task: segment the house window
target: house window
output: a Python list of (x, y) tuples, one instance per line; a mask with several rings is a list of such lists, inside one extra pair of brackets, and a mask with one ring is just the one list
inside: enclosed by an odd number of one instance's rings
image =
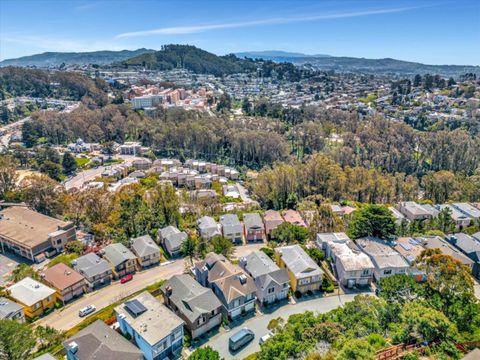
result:
[[(233, 307), (238, 307), (240, 304), (240, 300), (235, 300), (233, 304), (235, 306)], [(247, 298), (248, 300), (248, 295)]]
[(214, 316), (216, 311), (214, 310), (212, 310), (211, 313), (212, 316)]
[(273, 287), (268, 289), (268, 294), (269, 294), (273, 293), (275, 289)]
[(384, 270), (383, 274), (385, 275), (389, 275), (392, 274), (392, 270), (390, 269), (388, 270)]
[(369, 269), (364, 269), (362, 273), (362, 275), (369, 275), (370, 271), (369, 273)]

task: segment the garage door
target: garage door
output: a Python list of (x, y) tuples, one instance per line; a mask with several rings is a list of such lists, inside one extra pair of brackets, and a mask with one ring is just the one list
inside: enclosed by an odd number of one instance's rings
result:
[(230, 314), (231, 318), (234, 318), (240, 315), (241, 314), (241, 310), (240, 308), (232, 311), (231, 312)]
[(253, 302), (245, 306), (245, 311), (247, 311), (247, 312), (253, 309), (254, 308), (254, 304)]

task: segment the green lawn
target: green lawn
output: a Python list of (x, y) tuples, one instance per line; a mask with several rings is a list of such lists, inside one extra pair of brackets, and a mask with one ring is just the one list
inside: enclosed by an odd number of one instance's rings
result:
[(78, 167), (80, 168), (86, 165), (90, 160), (91, 159), (80, 157), (76, 157), (75, 159), (77, 166)]

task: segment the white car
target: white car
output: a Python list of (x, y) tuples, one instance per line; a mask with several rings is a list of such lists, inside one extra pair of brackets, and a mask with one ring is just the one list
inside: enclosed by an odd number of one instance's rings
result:
[(80, 317), (83, 317), (96, 311), (96, 307), (93, 305), (88, 305), (87, 307), (80, 309), (79, 314)]
[(262, 336), (259, 340), (259, 344), (263, 344), (264, 343), (273, 336), (273, 333), (269, 332), (268, 333)]

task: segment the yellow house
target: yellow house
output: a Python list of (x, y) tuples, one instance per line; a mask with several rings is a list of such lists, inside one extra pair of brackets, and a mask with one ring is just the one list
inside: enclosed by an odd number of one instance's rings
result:
[(276, 248), (275, 251), (276, 264), (281, 268), (286, 268), (289, 277), (292, 290), (296, 292), (304, 293), (308, 291), (320, 290), (324, 274), (323, 270), (310, 258), (300, 245), (292, 245)]
[(42, 315), (45, 311), (53, 308), (56, 300), (56, 291), (41, 283), (29, 277), (26, 277), (6, 290), (13, 299), (24, 307), (25, 316), (32, 318)]

